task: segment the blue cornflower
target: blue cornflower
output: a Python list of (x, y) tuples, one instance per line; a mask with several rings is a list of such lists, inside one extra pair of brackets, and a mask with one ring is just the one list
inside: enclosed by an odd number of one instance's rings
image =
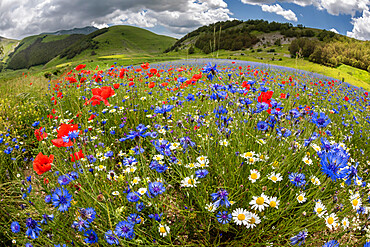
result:
[(51, 195), (46, 195), (44, 200), (45, 202), (46, 203), (50, 203), (51, 199)]
[(8, 154), (12, 154), (11, 153), (13, 150), (13, 148), (11, 147), (7, 147), (4, 151), (4, 153)]
[(94, 230), (90, 230), (92, 229), (88, 230), (84, 233), (85, 238), (86, 237), (88, 237), (84, 239), (85, 242), (90, 244), (97, 243), (98, 241), (98, 237)]
[(339, 243), (335, 240), (331, 240), (329, 241), (322, 246), (323, 247), (339, 247)]
[(202, 178), (207, 177), (205, 176), (209, 173), (208, 170), (204, 169), (202, 169), (195, 171), (195, 173), (197, 178)]
[(113, 245), (114, 244), (119, 245), (119, 240), (115, 235), (117, 234), (114, 234), (112, 230), (108, 230), (105, 234), (105, 239), (109, 245)]
[(346, 177), (346, 176), (345, 172), (348, 171), (344, 169), (347, 165), (349, 155), (348, 157), (347, 157), (339, 152), (332, 150), (329, 152), (324, 152), (318, 155), (321, 159), (322, 172), (326, 174), (328, 176), (334, 181), (338, 180), (336, 179), (341, 179)]
[(29, 185), (27, 192), (30, 193), (31, 193), (32, 189), (32, 185)]
[(131, 192), (127, 194), (127, 197), (126, 197), (129, 202), (137, 202), (139, 199), (140, 201), (140, 199), (139, 195), (140, 196), (137, 192)]
[(71, 180), (67, 177), (69, 176), (63, 175), (62, 175), (58, 177), (58, 181), (60, 185), (65, 185), (69, 184)]
[(77, 172), (76, 171), (72, 171), (71, 173), (70, 171), (69, 177), (71, 180), (75, 180), (78, 179), (79, 176)]
[(120, 221), (116, 226), (115, 233), (120, 237), (131, 239), (134, 237), (134, 227), (130, 222), (126, 221)]
[(89, 224), (89, 222), (85, 220), (80, 217), (78, 217), (78, 221), (74, 221), (71, 227), (74, 229), (78, 230), (79, 231), (84, 231), (88, 228), (90, 227)]
[(131, 166), (137, 164), (137, 162), (138, 162), (136, 158), (132, 157), (127, 157), (129, 158), (125, 158), (122, 163), (123, 163), (123, 165), (127, 166)]
[(300, 231), (297, 235), (293, 236), (290, 240), (292, 245), (296, 245), (298, 242), (298, 246), (300, 246), (300, 245), (305, 243), (305, 239), (308, 235), (308, 232), (306, 231)]
[(364, 245), (363, 247), (370, 247), (370, 240), (367, 240), (367, 241)]
[(36, 127), (41, 123), (39, 121), (35, 121), (32, 125), (32, 127)]
[(231, 213), (228, 213), (228, 211), (219, 211), (217, 215), (216, 214), (217, 219), (220, 223), (225, 224), (229, 223), (232, 217)]
[(136, 209), (139, 213), (140, 212), (145, 208), (145, 206), (143, 202), (138, 202), (136, 205)]
[(41, 220), (41, 224), (47, 224), (48, 219), (49, 220), (53, 221), (54, 217), (54, 216), (52, 213), (51, 215), (43, 214), (43, 219)]
[(194, 95), (193, 95), (189, 93), (185, 98), (187, 101), (195, 101), (195, 99)]
[(85, 219), (90, 223), (94, 221), (92, 220), (94, 220), (96, 216), (96, 212), (95, 212), (94, 208), (88, 207), (90, 208), (83, 209), (85, 208), (80, 209), (80, 214), (83, 219)]
[(257, 129), (261, 131), (266, 131), (268, 129), (269, 125), (264, 121), (259, 121), (257, 124)]
[(142, 219), (141, 218), (138, 214), (134, 213), (133, 213), (129, 215), (127, 220), (133, 224), (133, 225), (141, 223)]
[(13, 233), (18, 233), (20, 230), (20, 226), (18, 222), (16, 221), (15, 221), (11, 223), (11, 229)]
[(190, 137), (186, 136), (184, 137), (183, 137), (179, 139), (180, 143), (182, 146), (184, 150), (185, 151), (190, 144), (191, 147), (195, 147), (196, 146), (195, 142), (192, 141)]
[(213, 202), (214, 200), (214, 205), (217, 209), (219, 206), (226, 205), (224, 206), (229, 207), (231, 205), (229, 201), (228, 200), (228, 192), (226, 190), (222, 189), (221, 189), (215, 193), (212, 193), (211, 195)]
[(68, 134), (68, 135), (62, 137), (63, 141), (63, 142), (67, 143), (69, 142), (77, 139), (79, 135), (79, 131), (77, 130), (73, 130), (75, 131), (70, 131)]
[(156, 214), (158, 213), (154, 214), (149, 214), (148, 217), (152, 219), (154, 218), (156, 221), (161, 222), (161, 218), (163, 214), (164, 213)]
[(302, 173), (291, 173), (289, 176), (289, 181), (290, 179), (291, 183), (297, 187), (301, 187), (305, 185), (306, 181), (305, 180), (305, 175)]
[(38, 226), (40, 226), (38, 221), (33, 220), (32, 218), (28, 218), (26, 221), (26, 225), (27, 229), (26, 232), (26, 236), (28, 236), (32, 239), (34, 239), (38, 238), (39, 232), (43, 230)]
[(156, 196), (163, 193), (164, 191), (165, 193), (166, 188), (164, 186), (161, 182), (157, 181), (158, 182), (153, 182), (149, 183), (148, 189), (149, 187), (149, 192), (154, 196)]
[(34, 246), (30, 243), (26, 243), (25, 246), (26, 247), (32, 247)]
[(356, 180), (360, 180), (360, 179), (357, 175), (358, 171), (357, 168), (359, 164), (360, 163), (356, 162), (356, 165), (348, 166), (344, 169), (341, 171), (346, 174), (347, 174), (345, 178), (346, 179), (345, 183), (348, 185), (351, 185), (351, 180), (352, 182), (352, 179), (355, 184)]
[(317, 127), (322, 128), (326, 127), (331, 121), (330, 118), (329, 118), (325, 115), (326, 114), (321, 112), (319, 115), (317, 112), (314, 112), (314, 115), (312, 117), (312, 122), (316, 124)]
[(72, 201), (72, 196), (67, 189), (61, 188), (56, 188), (54, 193), (52, 195), (53, 206), (58, 207), (58, 210), (62, 212), (67, 211), (70, 206), (71, 206), (70, 202)]

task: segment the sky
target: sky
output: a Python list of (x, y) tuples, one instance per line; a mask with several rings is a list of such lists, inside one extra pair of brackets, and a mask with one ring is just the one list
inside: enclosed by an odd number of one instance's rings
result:
[(282, 0), (278, 1), (272, 0), (0, 0), (0, 36), (8, 38), (21, 39), (27, 36), (43, 33), (88, 26), (94, 26), (100, 28), (116, 25), (131, 25), (147, 29), (156, 33), (179, 38), (201, 26), (210, 24), (215, 22), (236, 19), (242, 20), (255, 19), (263, 19), (268, 21), (289, 22), (295, 26), (300, 23), (304, 26), (330, 30), (351, 37), (363, 40), (370, 40), (370, 0)]

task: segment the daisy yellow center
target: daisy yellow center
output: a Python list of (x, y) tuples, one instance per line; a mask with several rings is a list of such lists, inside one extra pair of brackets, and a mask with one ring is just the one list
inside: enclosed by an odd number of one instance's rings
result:
[(347, 223), (346, 222), (345, 220), (343, 223), (343, 224), (345, 227)]
[(134, 178), (133, 183), (137, 183), (138, 181), (139, 180), (135, 179)]
[(318, 208), (317, 211), (319, 213), (323, 212), (322, 211), (322, 208)]
[(334, 220), (333, 217), (329, 217), (328, 219), (328, 223), (331, 224), (333, 224)]
[(192, 163), (188, 165), (190, 166), (188, 167), (192, 167), (196, 166)]
[(354, 206), (357, 206), (358, 204), (358, 200), (356, 199), (354, 199), (352, 203), (353, 203)]
[(188, 184), (194, 184), (194, 179), (188, 179)]
[(161, 226), (163, 227), (160, 227), (160, 231), (159, 229), (160, 233), (165, 233), (166, 232), (165, 227)]
[(251, 158), (250, 157), (249, 162), (253, 163), (251, 162), (254, 162), (254, 160), (255, 159)]
[(249, 219), (249, 224), (254, 224), (256, 221), (254, 217), (251, 217), (251, 219)]
[(272, 176), (271, 179), (273, 181), (277, 181), (277, 177), (276, 176)]
[(252, 173), (251, 176), (251, 178), (255, 180), (256, 178), (257, 180), (257, 174), (256, 173)]
[(263, 197), (259, 197), (256, 201), (257, 204), (259, 205), (263, 205), (264, 203), (264, 198)]
[(276, 202), (274, 201), (270, 201), (270, 203), (269, 203), (271, 207), (276, 207)]
[(248, 152), (244, 155), (247, 157), (252, 157), (254, 155), (250, 152)]
[(238, 220), (242, 220), (240, 221), (245, 220), (245, 218), (246, 218), (244, 214), (240, 214), (237, 216)]
[(309, 160), (305, 160), (305, 161), (308, 165), (309, 161)]
[(303, 201), (303, 196), (301, 194), (298, 198), (299, 201)]
[(264, 159), (264, 155), (262, 155), (261, 154), (260, 159)]

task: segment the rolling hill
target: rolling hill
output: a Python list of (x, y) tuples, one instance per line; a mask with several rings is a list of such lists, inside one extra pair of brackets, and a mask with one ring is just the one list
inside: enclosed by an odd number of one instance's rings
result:
[(47, 33), (43, 33), (41, 34), (54, 35), (58, 35), (75, 34), (82, 34), (87, 35), (98, 30), (98, 28), (91, 26), (85, 26), (87, 27), (79, 28), (75, 28), (68, 30), (60, 30), (55, 32)]
[(0, 53), (0, 62), (6, 62), (10, 53), (16, 48), (19, 43), (19, 41), (18, 40), (3, 38), (5, 37), (0, 37), (0, 47), (2, 47), (3, 51), (4, 52)]
[(362, 41), (347, 37), (330, 31), (304, 27), (301, 25), (294, 26), (289, 23), (284, 23), (270, 22), (262, 20), (250, 20), (246, 21), (232, 20), (233, 21), (218, 22), (207, 26), (203, 26), (187, 34), (166, 50), (167, 53), (184, 50), (191, 54), (195, 52), (199, 52), (206, 54), (221, 50), (226, 51), (239, 51), (240, 54), (248, 53), (248, 51), (256, 52), (267, 51), (273, 53), (281, 47), (284, 47), (286, 52), (293, 58), (304, 58), (312, 62), (331, 67), (336, 67), (342, 64), (347, 65), (370, 72), (370, 41)]
[(86, 35), (82, 34), (61, 34), (66, 32), (64, 31), (57, 32), (53, 34), (42, 34), (24, 38), (9, 57), (6, 67), (13, 70), (32, 67), (30, 66), (44, 65), (50, 62), (52, 64), (59, 64), (65, 61), (83, 59), (109, 55), (124, 54), (132, 55), (139, 54), (148, 55), (161, 53), (167, 48), (175, 43), (176, 39), (166, 36), (156, 34), (140, 28), (129, 26), (112, 26), (112, 27), (100, 29)]

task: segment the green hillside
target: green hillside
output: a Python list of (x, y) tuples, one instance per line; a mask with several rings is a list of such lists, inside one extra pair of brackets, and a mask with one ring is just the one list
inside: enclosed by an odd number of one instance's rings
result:
[(0, 38), (0, 50), (2, 47), (2, 54), (0, 51), (0, 62), (6, 62), (10, 53), (15, 49), (19, 42), (18, 40), (9, 39), (1, 37)]
[(9, 59), (6, 65), (6, 68), (15, 70), (19, 69), (28, 68), (32, 66), (42, 65), (47, 63), (65, 49), (81, 39), (84, 35), (73, 34), (75, 35), (61, 35), (57, 36), (53, 35), (40, 35), (28, 37), (22, 40), (13, 53), (9, 55)]
[(34, 66), (47, 64), (46, 67), (53, 66), (71, 61), (97, 58), (110, 55), (124, 54), (129, 57), (136, 56), (152, 56), (152, 54), (161, 54), (166, 49), (174, 44), (176, 40), (174, 38), (156, 34), (140, 28), (129, 26), (112, 26), (112, 27), (101, 29), (87, 35), (78, 34), (66, 35), (56, 35), (44, 34), (27, 37), (22, 40), (11, 55), (10, 53), (6, 66), (7, 69), (17, 70)]
[(131, 26), (125, 26), (114, 26), (98, 30), (86, 36), (80, 41), (62, 52), (59, 57), (53, 60), (50, 64), (56, 64), (66, 62), (70, 59), (76, 60), (110, 55), (123, 54), (132, 56), (135, 55), (142, 55), (157, 54), (161, 53), (166, 49), (175, 43), (176, 39), (166, 36), (158, 35), (147, 30)]

